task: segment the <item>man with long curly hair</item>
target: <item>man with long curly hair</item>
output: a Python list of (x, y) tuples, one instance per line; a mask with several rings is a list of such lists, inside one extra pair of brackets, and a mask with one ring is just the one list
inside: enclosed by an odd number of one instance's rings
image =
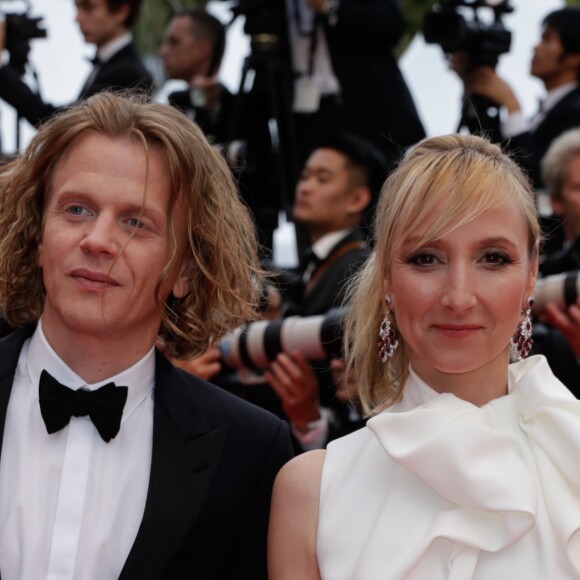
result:
[(252, 221), (239, 198), (225, 161), (208, 144), (199, 129), (171, 107), (103, 93), (50, 119), (38, 132), (23, 155), (0, 169), (0, 310), (15, 331), (0, 341), (0, 490), (0, 572), (3, 578), (213, 578), (266, 578), (265, 542), (271, 486), (276, 473), (291, 453), (287, 426), (276, 418), (174, 367), (154, 346), (159, 342), (170, 356), (183, 357), (203, 352), (209, 343), (255, 315), (260, 274)]

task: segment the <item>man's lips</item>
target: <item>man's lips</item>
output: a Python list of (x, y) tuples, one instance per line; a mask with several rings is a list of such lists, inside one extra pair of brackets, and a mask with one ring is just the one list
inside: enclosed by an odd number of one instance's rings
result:
[(105, 273), (96, 272), (84, 269), (77, 269), (70, 272), (70, 277), (79, 283), (83, 288), (94, 290), (104, 289), (119, 285), (115, 280)]

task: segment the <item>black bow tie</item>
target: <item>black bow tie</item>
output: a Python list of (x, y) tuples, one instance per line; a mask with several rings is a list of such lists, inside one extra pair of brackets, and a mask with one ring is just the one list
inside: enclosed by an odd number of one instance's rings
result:
[(128, 386), (117, 386), (113, 383), (109, 383), (94, 391), (82, 390), (73, 390), (63, 385), (51, 376), (47, 371), (43, 370), (40, 377), (39, 388), (39, 400), (41, 413), (49, 434), (55, 433), (68, 425), (72, 416), (80, 417), (88, 415), (104, 441), (108, 442), (117, 435), (119, 431), (124, 407), (128, 393)]
[(97, 53), (92, 57), (87, 57), (87, 59), (93, 66), (97, 66), (101, 64), (101, 61)]
[(304, 259), (304, 263), (307, 268), (309, 264), (310, 265), (316, 267), (324, 261), (318, 257), (314, 251), (310, 248), (305, 252)]

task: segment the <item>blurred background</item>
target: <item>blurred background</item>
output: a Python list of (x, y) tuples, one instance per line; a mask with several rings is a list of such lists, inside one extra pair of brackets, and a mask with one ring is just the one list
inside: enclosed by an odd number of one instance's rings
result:
[[(87, 59), (92, 57), (93, 48), (85, 44), (74, 20), (74, 0), (0, 0), (0, 9), (6, 12), (21, 12), (28, 9), (32, 16), (41, 17), (48, 37), (32, 40), (29, 62), (37, 77), (27, 72), (27, 82), (37, 86), (45, 100), (57, 104), (70, 103), (75, 99), (91, 67)], [(462, 88), (456, 75), (450, 72), (440, 46), (426, 44), (421, 33), (423, 18), (435, 2), (431, 0), (402, 0), (408, 24), (408, 31), (399, 48), (401, 66), (428, 134), (432, 135), (448, 133), (456, 130), (460, 114)], [(526, 112), (535, 110), (542, 85), (529, 75), (529, 63), (533, 46), (539, 35), (539, 22), (547, 12), (566, 3), (560, 0), (513, 0), (514, 11), (504, 17), (505, 26), (512, 32), (512, 45), (509, 53), (500, 58), (498, 72), (511, 80)], [(227, 24), (232, 20), (232, 2), (214, 0), (206, 3), (194, 0), (146, 0), (143, 12), (135, 33), (137, 43), (159, 86), (163, 86), (162, 67), (157, 52), (162, 40), (164, 28), (175, 11), (184, 8), (204, 6)], [(220, 74), (222, 82), (233, 91), (237, 90), (243, 60), (249, 51), (249, 42), (243, 31), (243, 17), (239, 16), (229, 27), (226, 53)], [(6, 154), (16, 150), (16, 118), (14, 110), (0, 101), (0, 134), (2, 149)], [(34, 130), (25, 121), (21, 123), (21, 147), (26, 144)], [(162, 100), (169, 90), (169, 86), (160, 89), (158, 98)], [(67, 66), (58, 66), (59, 61)]]

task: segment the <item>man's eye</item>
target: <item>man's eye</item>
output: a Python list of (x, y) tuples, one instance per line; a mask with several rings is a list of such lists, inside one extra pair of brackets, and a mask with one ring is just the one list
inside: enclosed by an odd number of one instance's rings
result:
[(71, 206), (69, 206), (66, 211), (70, 214), (76, 216), (85, 215), (88, 211), (87, 209), (81, 206), (75, 205)]
[(142, 221), (138, 218), (129, 218), (126, 222), (131, 228), (140, 229), (142, 229), (146, 227), (144, 222)]

